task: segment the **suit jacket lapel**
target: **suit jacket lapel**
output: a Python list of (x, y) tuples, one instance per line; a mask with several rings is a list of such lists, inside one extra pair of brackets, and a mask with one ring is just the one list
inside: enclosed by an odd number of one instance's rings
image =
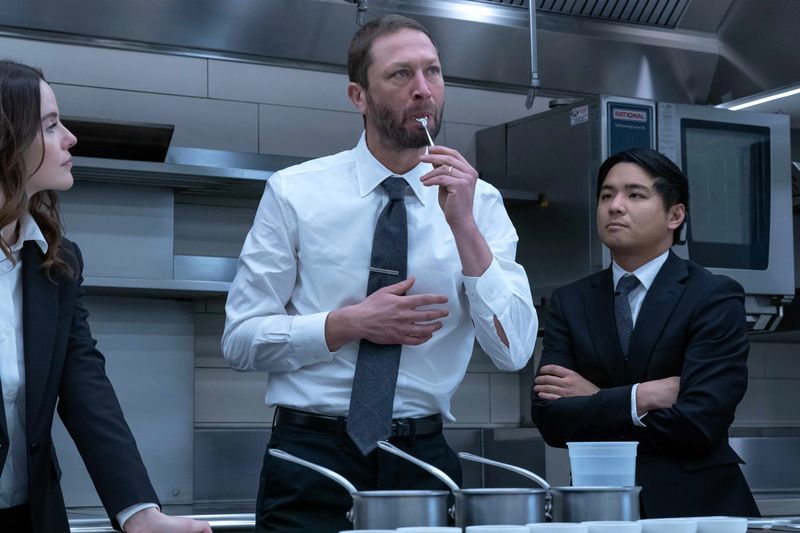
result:
[(639, 313), (631, 338), (628, 358), (629, 378), (637, 381), (645, 378), (647, 369), (655, 344), (661, 337), (662, 333), (685, 289), (684, 281), (688, 276), (688, 269), (687, 262), (677, 257), (671, 250), (667, 259), (654, 280), (646, 295)]
[(26, 423), (29, 428), (33, 427), (40, 408), (48, 378), (52, 358), (59, 301), (58, 285), (48, 279), (41, 266), (44, 257), (38, 245), (32, 242), (26, 242), (22, 250), (23, 340), (25, 358), (26, 406)]
[(595, 349), (595, 354), (598, 358), (601, 365), (607, 369), (609, 382), (612, 386), (618, 384), (625, 374), (625, 360), (619, 343), (614, 316), (613, 278), (610, 268), (602, 272), (592, 280), (593, 287), (584, 293), (584, 309), (589, 330)]

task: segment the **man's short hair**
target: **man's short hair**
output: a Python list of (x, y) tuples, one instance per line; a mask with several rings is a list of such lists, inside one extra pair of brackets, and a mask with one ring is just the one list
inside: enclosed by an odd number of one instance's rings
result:
[(619, 163), (632, 163), (637, 165), (654, 180), (654, 188), (661, 198), (666, 210), (677, 204), (684, 204), (686, 216), (680, 226), (673, 231), (673, 245), (681, 243), (680, 234), (689, 214), (689, 187), (688, 180), (680, 168), (668, 158), (656, 150), (648, 149), (634, 148), (614, 154), (605, 160), (599, 168), (597, 180), (597, 199), (599, 200), (600, 192), (604, 181), (611, 168)]
[(409, 29), (421, 32), (427, 36), (435, 46), (433, 39), (427, 29), (417, 21), (400, 15), (386, 15), (364, 24), (353, 36), (348, 52), (347, 59), (349, 80), (358, 84), (364, 89), (368, 89), (368, 69), (371, 63), (370, 53), (372, 45), (376, 39), (384, 35), (394, 33), (403, 29)]

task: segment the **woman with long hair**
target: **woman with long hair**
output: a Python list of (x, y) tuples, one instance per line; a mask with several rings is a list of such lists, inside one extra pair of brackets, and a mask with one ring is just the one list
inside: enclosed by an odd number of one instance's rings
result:
[(0, 61), (0, 407), (0, 528), (5, 533), (69, 533), (69, 528), (60, 483), (60, 472), (51, 434), (55, 409), (74, 440), (113, 525), (127, 532), (211, 532), (207, 523), (161, 514), (158, 500), (104, 368), (104, 359), (90, 333), (81, 285), (83, 264), (79, 247), (64, 237), (55, 193), (72, 187), (70, 148), (78, 141), (61, 123), (55, 96), (40, 70), (8, 60)]

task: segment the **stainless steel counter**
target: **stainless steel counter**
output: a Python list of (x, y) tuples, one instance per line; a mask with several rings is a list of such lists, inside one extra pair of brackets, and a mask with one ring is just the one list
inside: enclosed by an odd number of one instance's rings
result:
[[(189, 515), (191, 518), (208, 521), (214, 532), (222, 531), (231, 532), (252, 532), (255, 526), (255, 518), (254, 514), (201, 514), (199, 515)], [(102, 533), (115, 531), (111, 526), (108, 518), (78, 518), (69, 520), (70, 528), (71, 533)]]

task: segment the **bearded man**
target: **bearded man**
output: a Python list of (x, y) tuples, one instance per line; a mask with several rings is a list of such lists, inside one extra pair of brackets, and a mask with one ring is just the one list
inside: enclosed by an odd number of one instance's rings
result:
[[(425, 119), (433, 139), (441, 128), (445, 86), (438, 54), (428, 31), (416, 21), (392, 14), (367, 23), (355, 34), (348, 52), (348, 96), (364, 118), (365, 130), (356, 148), (286, 169), (271, 176), (242, 251), (226, 305), (226, 325), (222, 343), (225, 357), (235, 369), (268, 372), (266, 403), (277, 407), (268, 449), (277, 448), (340, 473), (360, 490), (443, 489), (443, 483), (376, 447), (384, 439), (443, 470), (460, 484), (461, 466), (442, 435), (442, 421), (453, 421), (449, 402), (465, 374), (476, 339), (500, 370), (522, 369), (532, 354), (538, 324), (525, 271), (515, 260), (517, 237), (497, 190), (477, 178), (478, 174), (458, 151), (440, 146), (428, 148), (428, 136), (419, 119)], [(257, 531), (338, 532), (352, 527), (345, 517), (352, 504), (349, 494), (334, 482), (265, 453), (256, 510)]]

